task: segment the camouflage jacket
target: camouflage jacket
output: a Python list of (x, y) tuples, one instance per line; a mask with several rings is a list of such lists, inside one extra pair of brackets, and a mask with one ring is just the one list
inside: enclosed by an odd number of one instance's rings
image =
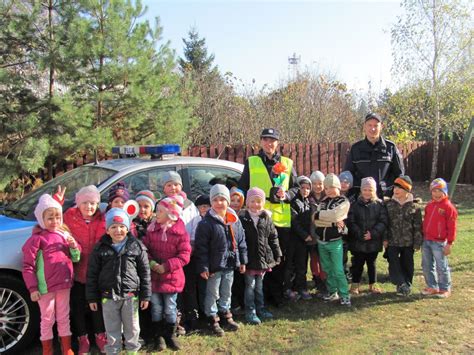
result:
[(413, 195), (410, 194), (408, 199), (402, 206), (394, 197), (386, 202), (386, 206), (389, 218), (389, 227), (385, 237), (388, 241), (388, 246), (407, 247), (411, 247), (418, 249), (421, 245), (423, 239), (422, 232), (422, 208), (420, 204), (421, 200), (417, 199), (413, 199)]

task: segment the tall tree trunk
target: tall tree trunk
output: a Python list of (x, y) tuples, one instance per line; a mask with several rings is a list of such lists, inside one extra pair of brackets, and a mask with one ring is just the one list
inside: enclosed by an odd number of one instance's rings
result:
[(430, 177), (431, 180), (435, 179), (437, 174), (438, 166), (439, 145), (440, 123), (440, 113), (438, 72), (439, 58), (439, 42), (438, 23), (437, 19), (438, 13), (437, 7), (438, 7), (436, 0), (433, 0), (432, 5), (432, 32), (434, 48), (432, 65), (431, 69), (432, 77), (432, 90), (431, 95), (434, 95), (435, 103), (435, 107), (433, 141), (433, 146), (432, 167)]
[(53, 97), (54, 90), (55, 74), (55, 55), (53, 47), (54, 36), (53, 27), (53, 11), (54, 9), (53, 0), (49, 0), (48, 5), (48, 18), (49, 40), (50, 61), (49, 70), (49, 102)]

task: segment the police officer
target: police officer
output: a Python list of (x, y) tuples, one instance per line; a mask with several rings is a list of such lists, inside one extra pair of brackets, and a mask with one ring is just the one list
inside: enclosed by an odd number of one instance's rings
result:
[[(261, 149), (257, 155), (249, 157), (245, 163), (243, 172), (238, 185), (241, 190), (246, 191), (253, 187), (259, 187), (265, 192), (267, 199), (265, 205), (265, 209), (272, 211), (272, 219), (278, 231), (280, 245), (283, 255), (283, 260), (272, 272), (267, 274), (264, 280), (264, 285), (266, 296), (274, 304), (278, 306), (282, 303), (283, 299), (284, 263), (284, 258), (286, 254), (286, 247), (290, 236), (291, 218), (291, 213), (290, 202), (292, 195), (287, 191), (295, 185), (297, 176), (291, 159), (281, 156), (277, 151), (280, 137), (279, 130), (272, 128), (266, 128), (261, 132), (260, 139), (260, 145)], [(276, 177), (272, 170), (273, 166), (279, 161), (287, 167), (286, 178), (281, 182), (280, 186), (275, 186), (274, 178)]]
[(383, 127), (381, 116), (375, 113), (370, 113), (365, 117), (364, 130), (366, 137), (362, 140), (353, 144), (350, 150), (344, 169), (350, 171), (354, 178), (354, 193), (359, 194), (360, 190), (360, 183), (362, 178), (369, 177), (374, 178), (377, 183), (377, 196), (383, 200), (383, 196), (391, 196), (393, 193), (393, 184), (395, 179), (399, 176), (404, 174), (403, 160), (395, 144), (381, 136), (381, 132)]

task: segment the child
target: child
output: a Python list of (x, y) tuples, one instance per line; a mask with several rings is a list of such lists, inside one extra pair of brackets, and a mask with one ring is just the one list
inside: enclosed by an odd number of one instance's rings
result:
[(155, 345), (159, 351), (165, 350), (167, 346), (175, 351), (181, 349), (175, 337), (177, 314), (176, 306), (177, 296), (184, 288), (185, 278), (183, 266), (189, 263), (191, 250), (189, 236), (182, 221), (179, 217), (182, 211), (183, 200), (179, 195), (174, 198), (167, 197), (158, 202), (157, 207), (156, 218), (149, 227), (143, 242), (148, 249), (148, 253), (151, 270), (152, 290), (151, 302), (152, 308), (152, 320), (155, 331)]
[[(323, 295), (327, 293), (327, 290), (325, 282), (326, 278), (326, 274), (322, 269), (319, 257), (317, 242), (317, 238), (313, 238), (312, 241), (308, 242), (308, 246), (310, 259), (310, 267), (315, 287), (318, 291), (318, 295)], [(310, 204), (312, 209), (311, 212), (311, 216), (317, 209), (324, 197), (324, 187), (323, 182), (325, 178), (324, 174), (320, 171), (313, 171), (310, 176), (310, 180), (312, 185), (312, 189), (309, 198)], [(315, 226), (311, 223), (310, 231), (312, 237), (316, 235), (314, 230)]]
[(230, 200), (229, 190), (224, 185), (215, 184), (210, 191), (211, 208), (204, 218), (199, 224), (196, 231), (195, 254), (198, 273), (207, 281), (205, 303), (205, 313), (209, 320), (212, 331), (218, 336), (223, 336), (224, 332), (219, 323), (218, 310), (230, 330), (238, 330), (239, 326), (233, 319), (230, 311), (231, 293), (234, 269), (239, 268), (241, 273), (245, 273), (247, 261), (247, 249), (242, 225), (234, 211), (229, 208)]
[(246, 203), (247, 209), (241, 213), (240, 220), (244, 229), (248, 255), (248, 263), (246, 267), (245, 278), (245, 304), (246, 320), (251, 324), (260, 324), (262, 319), (270, 319), (274, 316), (265, 309), (264, 303), (263, 284), (263, 280), (265, 273), (280, 262), (282, 255), (279, 244), (277, 232), (270, 215), (268, 211), (264, 210), (265, 200), (265, 192), (259, 188), (255, 187), (247, 191), (247, 196)]
[(411, 293), (411, 288), (414, 272), (414, 261), (413, 259), (414, 251), (419, 250), (423, 239), (422, 232), (422, 216), (420, 200), (414, 199), (412, 192), (412, 181), (410, 177), (402, 175), (394, 180), (393, 197), (386, 202), (386, 206), (389, 219), (389, 224), (387, 232), (385, 235), (384, 246), (387, 250), (389, 265), (389, 274), (392, 281), (397, 286), (397, 294), (407, 296)]
[(424, 239), (422, 247), (422, 266), (425, 279), (427, 286), (422, 292), (423, 295), (435, 295), (439, 298), (448, 298), (451, 294), (451, 276), (447, 256), (451, 253), (451, 249), (456, 237), (457, 210), (450, 201), (448, 195), (448, 187), (446, 181), (440, 178), (431, 181), (430, 188), (432, 199), (425, 208), (423, 224), (423, 231)]
[(314, 221), (320, 259), (323, 268), (327, 274), (326, 284), (330, 293), (322, 299), (326, 301), (336, 301), (340, 299), (341, 305), (347, 306), (351, 306), (351, 302), (349, 293), (347, 280), (344, 274), (342, 263), (342, 242), (343, 222), (346, 218), (350, 207), (350, 203), (344, 196), (340, 196), (340, 182), (337, 176), (331, 173), (326, 176), (324, 180), (325, 196), (312, 217)]
[(199, 215), (199, 211), (191, 200), (187, 199), (186, 194), (182, 190), (183, 185), (181, 177), (176, 171), (167, 171), (163, 176), (161, 180), (163, 186), (163, 190), (165, 197), (173, 197), (177, 195), (181, 195), (184, 200), (183, 211), (181, 216), (180, 216), (185, 225), (186, 225), (195, 217)]
[(68, 209), (64, 215), (64, 221), (81, 248), (81, 257), (80, 261), (74, 264), (74, 284), (71, 291), (71, 318), (74, 332), (78, 336), (79, 350), (80, 354), (90, 352), (90, 345), (88, 335), (88, 328), (86, 320), (86, 315), (90, 314), (92, 322), (92, 329), (95, 335), (95, 342), (101, 353), (105, 353), (104, 348), (107, 342), (101, 310), (91, 312), (85, 297), (85, 289), (87, 268), (90, 255), (95, 245), (100, 239), (105, 232), (105, 220), (103, 215), (98, 208), (100, 200), (100, 193), (95, 185), (90, 185), (80, 189), (75, 196), (75, 200), (76, 206)]
[(369, 292), (376, 294), (381, 293), (381, 289), (376, 286), (376, 261), (378, 254), (382, 250), (384, 234), (388, 225), (388, 218), (387, 211), (382, 201), (377, 198), (376, 187), (376, 181), (371, 177), (361, 179), (361, 194), (356, 201), (351, 207), (348, 218), (349, 238), (349, 247), (353, 256), (351, 294), (359, 294), (359, 285), (364, 266), (367, 263), (369, 283)]
[[(295, 197), (291, 200), (291, 215), (292, 213), (291, 226), (292, 234), (289, 243), (286, 257), (287, 259), (285, 273), (285, 296), (291, 300), (295, 300), (301, 297), (304, 301), (312, 298), (307, 289), (307, 284), (306, 277), (308, 261), (308, 254), (307, 243), (313, 241), (310, 234), (311, 216), (311, 206), (308, 198), (312, 188), (311, 180), (305, 176), (299, 176), (297, 179), (299, 190)], [(294, 292), (292, 289), (292, 283), (294, 287)], [(292, 279), (294, 273), (294, 279)]]
[(98, 310), (98, 304), (102, 303), (102, 310), (107, 336), (107, 344), (105, 348), (107, 353), (120, 353), (122, 346), (122, 329), (126, 351), (135, 353), (140, 349), (139, 336), (140, 330), (138, 316), (138, 308), (147, 309), (151, 294), (150, 283), (150, 271), (146, 249), (141, 241), (129, 234), (130, 222), (128, 214), (120, 208), (111, 208), (106, 215), (106, 228), (107, 232), (96, 245), (90, 257), (87, 275), (86, 298), (93, 313)]
[[(345, 196), (349, 201), (351, 205), (356, 201), (356, 196), (352, 188), (353, 184), (353, 177), (351, 171), (344, 171), (340, 173), (339, 177), (341, 184), (341, 195)], [(346, 277), (349, 282), (352, 278), (352, 274), (348, 265), (348, 253), (349, 249), (348, 240), (348, 234), (346, 233), (343, 237), (343, 266)], [(354, 262), (352, 260), (351, 264)]]
[[(239, 315), (243, 314), (245, 307), (244, 295), (246, 286), (245, 285), (245, 279), (244, 275), (239, 272), (239, 270), (235, 270), (232, 288), (231, 310), (234, 315)], [(236, 187), (232, 187), (229, 191), (230, 191), (230, 208), (234, 210), (238, 216), (245, 202), (244, 192)]]
[(205, 288), (206, 283), (204, 279), (200, 278), (198, 273), (196, 271), (196, 259), (193, 254), (196, 229), (199, 223), (210, 209), (210, 200), (208, 195), (199, 195), (194, 203), (199, 211), (199, 216), (194, 217), (186, 227), (186, 229), (190, 237), (190, 242), (192, 250), (189, 264), (184, 266), (185, 280), (184, 290), (182, 294), (183, 305), (183, 309), (185, 313), (185, 324), (186, 332), (198, 329), (197, 322), (200, 310), (203, 315), (204, 310)]
[(34, 212), (39, 225), (34, 229), (31, 237), (27, 240), (22, 249), (23, 253), (23, 278), (30, 293), (31, 300), (39, 304), (41, 315), (41, 338), (43, 354), (53, 355), (53, 327), (56, 320), (63, 354), (74, 354), (71, 349), (71, 335), (69, 319), (69, 308), (70, 290), (73, 284), (73, 269), (72, 262), (77, 262), (80, 258), (80, 248), (63, 224), (62, 211), (61, 205), (48, 194), (44, 194), (40, 198)]
[(128, 201), (130, 197), (129, 192), (124, 182), (118, 182), (110, 188), (108, 198), (108, 205), (106, 211), (110, 210), (112, 208), (123, 208), (124, 204)]
[(230, 190), (230, 199), (231, 197), (230, 208), (231, 208), (238, 214), (244, 205), (245, 199), (243, 191), (239, 189), (236, 187), (232, 187)]
[(156, 199), (152, 191), (146, 190), (142, 190), (136, 194), (135, 200), (139, 206), (139, 212), (136, 218), (132, 221), (131, 228), (131, 233), (136, 237), (141, 240), (145, 236), (147, 229), (151, 222), (154, 216), (155, 207)]

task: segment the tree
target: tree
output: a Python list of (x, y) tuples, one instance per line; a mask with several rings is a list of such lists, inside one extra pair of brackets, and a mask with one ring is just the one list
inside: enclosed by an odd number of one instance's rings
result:
[(404, 10), (404, 14), (398, 18), (398, 22), (393, 26), (391, 30), (394, 62), (394, 71), (401, 74), (410, 81), (418, 81), (429, 83), (428, 92), (434, 103), (434, 108), (432, 116), (433, 124), (433, 132), (432, 137), (434, 142), (431, 179), (436, 178), (442, 110), (441, 112), (441, 88), (446, 82), (451, 73), (462, 73), (459, 79), (463, 80), (466, 75), (472, 75), (472, 61), (468, 66), (467, 70), (457, 71), (465, 63), (464, 59), (472, 49), (472, 3), (460, 0), (404, 0), (401, 5)]
[(203, 75), (218, 74), (217, 66), (213, 66), (215, 57), (213, 53), (208, 56), (208, 52), (205, 38), (200, 38), (196, 28), (192, 27), (188, 33), (188, 39), (184, 38), (182, 39), (184, 44), (184, 58), (179, 58), (179, 63), (181, 70), (183, 73), (191, 71), (201, 76)]

